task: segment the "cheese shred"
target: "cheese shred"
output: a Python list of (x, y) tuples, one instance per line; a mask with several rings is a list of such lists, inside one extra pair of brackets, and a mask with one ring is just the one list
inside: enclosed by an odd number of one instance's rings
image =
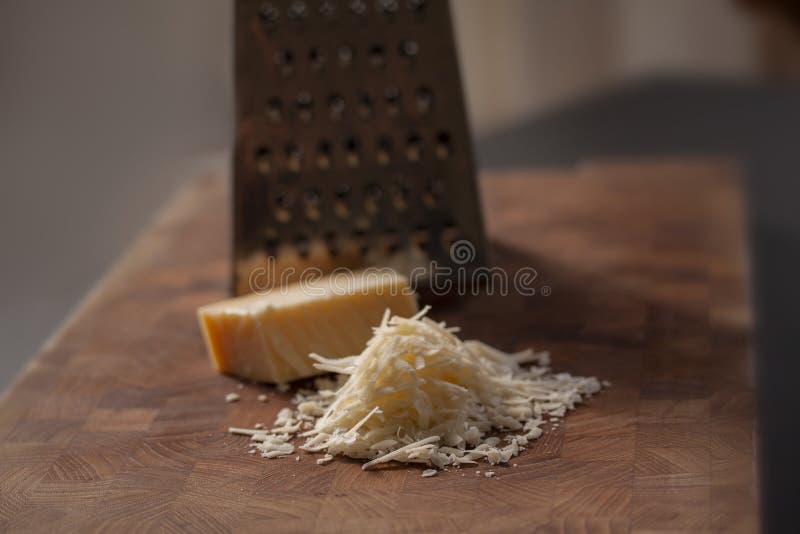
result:
[(295, 450), (289, 439), (297, 434), (307, 439), (300, 448), (309, 452), (326, 452), (324, 464), (336, 455), (366, 460), (362, 468), (367, 470), (388, 462), (415, 463), (440, 469), (485, 461), (491, 465), (505, 464), (541, 435), (545, 418), (562, 416), (586, 398), (601, 390), (601, 384), (595, 377), (574, 377), (566, 373), (553, 374), (549, 368), (549, 355), (528, 350), (516, 353), (506, 353), (478, 341), (462, 341), (455, 334), (458, 330), (427, 318), (428, 306), (415, 316), (407, 318), (385, 315), (361, 354), (340, 359), (330, 359), (314, 354), (310, 355), (318, 369), (338, 373), (338, 383), (325, 377), (315, 380), (316, 390), (300, 389), (292, 400), (298, 409), (282, 409), (273, 429), (256, 431), (231, 427), (230, 432), (250, 435), (261, 455), (268, 458), (289, 455)]

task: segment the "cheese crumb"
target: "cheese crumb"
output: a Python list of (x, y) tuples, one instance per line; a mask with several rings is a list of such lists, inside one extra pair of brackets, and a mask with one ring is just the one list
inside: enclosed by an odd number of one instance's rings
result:
[[(361, 467), (366, 470), (385, 462), (417, 463), (441, 470), (450, 465), (458, 468), (484, 461), (491, 465), (506, 464), (542, 434), (546, 418), (557, 420), (584, 400), (601, 390), (601, 383), (594, 377), (577, 377), (564, 373), (553, 373), (547, 366), (550, 356), (528, 350), (516, 353), (506, 353), (478, 341), (463, 341), (456, 336), (457, 329), (424, 317), (429, 307), (411, 318), (391, 317), (388, 310), (361, 354), (332, 360), (316, 354), (310, 355), (318, 369), (337, 373), (336, 380), (326, 377), (314, 380), (315, 389), (298, 388), (292, 400), (294, 408), (282, 408), (271, 429), (259, 431), (259, 449), (265, 457), (287, 456), (295, 449), (289, 441), (296, 436), (307, 438), (301, 448), (309, 452), (326, 452), (326, 456), (317, 460), (320, 466), (330, 462), (335, 455), (367, 460)], [(278, 384), (278, 391), (288, 391), (288, 384)]]
[(236, 393), (233, 392), (229, 393), (225, 396), (225, 401), (228, 403), (238, 402), (240, 399), (240, 395)]
[(299, 462), (300, 461), (300, 457), (298, 454), (295, 458), (295, 460)]
[(421, 476), (424, 477), (430, 477), (434, 476), (438, 474), (438, 471), (434, 469), (427, 469), (422, 472)]
[(256, 397), (258, 401), (263, 403), (268, 401), (268, 396), (265, 394), (260, 394)]
[(485, 477), (487, 478), (491, 478), (495, 476), (495, 472), (493, 471), (486, 471), (484, 474)]
[(319, 465), (324, 465), (332, 461), (333, 459), (333, 455), (329, 454), (324, 454), (326, 455), (321, 458), (317, 459), (316, 462)]

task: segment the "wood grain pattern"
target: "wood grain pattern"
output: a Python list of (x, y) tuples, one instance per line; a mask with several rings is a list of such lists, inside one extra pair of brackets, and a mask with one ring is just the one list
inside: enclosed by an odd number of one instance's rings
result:
[[(753, 395), (748, 352), (749, 316), (744, 290), (745, 261), (741, 199), (734, 168), (718, 163), (674, 162), (589, 166), (573, 171), (512, 172), (483, 179), (482, 188), (495, 262), (509, 269), (530, 265), (537, 270), (537, 296), (479, 296), (438, 303), (433, 315), (462, 326), (466, 336), (480, 338), (509, 350), (531, 346), (551, 351), (556, 369), (609, 379), (614, 387), (578, 409), (515, 460), (517, 467), (497, 467), (498, 478), (488, 480), (469, 469), (422, 479), (418, 468), (401, 467), (362, 473), (357, 462), (339, 461), (320, 468), (312, 456), (270, 461), (245, 454), (247, 439), (226, 434), (227, 426), (269, 422), (290, 397), (259, 385), (245, 385), (240, 403), (225, 404), (224, 394), (236, 390), (237, 379), (214, 374), (206, 358), (194, 313), (197, 306), (223, 297), (229, 277), (227, 198), (223, 177), (200, 180), (178, 197), (28, 367), (0, 404), (0, 530), (149, 530), (323, 532), (539, 531), (543, 532), (750, 531), (757, 529), (753, 451)], [(267, 390), (271, 401), (261, 405), (255, 396)]]

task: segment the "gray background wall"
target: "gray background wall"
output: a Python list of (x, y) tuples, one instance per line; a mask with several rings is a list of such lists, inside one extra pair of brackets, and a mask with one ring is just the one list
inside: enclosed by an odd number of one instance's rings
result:
[(231, 136), (230, 3), (218, 0), (69, 0), (0, 0), (0, 240), (2, 255), (0, 285), (0, 386), (9, 382), (20, 367), (108, 267), (171, 192), (197, 165), (204, 165), (202, 154), (225, 149)]

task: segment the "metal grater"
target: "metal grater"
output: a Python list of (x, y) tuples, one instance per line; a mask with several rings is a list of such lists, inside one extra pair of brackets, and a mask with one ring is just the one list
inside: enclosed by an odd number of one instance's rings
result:
[[(309, 1), (239, 0), (235, 1), (237, 133), (234, 161), (234, 290), (237, 295), (274, 285), (289, 266), (298, 273), (307, 266), (329, 271), (335, 267), (392, 266), (406, 272), (432, 264), (470, 269), (485, 262), (485, 247), (471, 149), (448, 4), (445, 0)], [(453, 261), (451, 247), (465, 239), (472, 246)]]

